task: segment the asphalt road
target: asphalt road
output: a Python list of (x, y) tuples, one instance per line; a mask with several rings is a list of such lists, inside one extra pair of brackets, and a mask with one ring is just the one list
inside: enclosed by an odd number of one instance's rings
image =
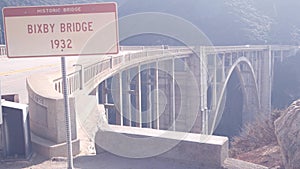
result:
[[(42, 75), (43, 73), (50, 72), (56, 72), (60, 71), (60, 57), (31, 58), (23, 58), (11, 59), (0, 57), (0, 83), (1, 87), (0, 87), (2, 95), (11, 94), (18, 94), (19, 96), (20, 103), (28, 103), (28, 99), (26, 85), (26, 78), (31, 75), (38, 74)], [(78, 57), (66, 57), (68, 67), (72, 67), (73, 64), (77, 62)]]

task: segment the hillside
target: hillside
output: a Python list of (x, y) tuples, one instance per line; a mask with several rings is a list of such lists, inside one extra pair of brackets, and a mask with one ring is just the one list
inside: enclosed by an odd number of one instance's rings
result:
[[(187, 1), (181, 0), (153, 0), (149, 1), (133, 0), (116, 0), (119, 6), (119, 18), (131, 14), (147, 12), (160, 12), (174, 15), (186, 19), (203, 31), (215, 45), (227, 45), (250, 44), (298, 44), (300, 40), (300, 20), (296, 17), (299, 12), (300, 1), (296, 0), (288, 0), (284, 1), (278, 0), (225, 0), (227, 1), (221, 0), (191, 0)], [(1, 9), (6, 6), (20, 6), (60, 4), (82, 3), (95, 2), (101, 2), (101, 0), (39, 0), (35, 1), (27, 0), (1, 0), (0, 5)], [(143, 39), (144, 44), (153, 44), (162, 42), (155, 39), (157, 38), (146, 38), (147, 40)], [(133, 44), (137, 45), (137, 42), (131, 41), (123, 42), (125, 44)], [(3, 44), (3, 39), (1, 36), (1, 41)]]
[(191, 0), (187, 1), (179, 0), (166, 0), (162, 1), (158, 0), (145, 1), (135, 0), (126, 1), (122, 0), (117, 0), (118, 2), (122, 2), (119, 9), (120, 16), (142, 12), (159, 12), (166, 13), (181, 17), (191, 22), (204, 32), (215, 45), (257, 44), (294, 44), (300, 42), (300, 20), (296, 17), (299, 12), (300, 1), (296, 0), (288, 0), (284, 1), (278, 0), (225, 0)]

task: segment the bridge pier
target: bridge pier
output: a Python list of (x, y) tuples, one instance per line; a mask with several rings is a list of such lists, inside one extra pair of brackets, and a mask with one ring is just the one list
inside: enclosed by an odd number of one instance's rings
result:
[(271, 46), (268, 46), (268, 49), (263, 50), (261, 60), (260, 75), (261, 73), (260, 86), (260, 104), (261, 106), (260, 111), (264, 114), (268, 116), (270, 116), (271, 112), (271, 94), (272, 90), (273, 74), (273, 61), (274, 59), (272, 55)]
[(158, 80), (159, 100), (160, 100), (159, 105), (159, 114), (160, 112), (159, 119), (159, 123), (160, 129), (165, 130), (174, 130), (174, 126), (175, 120), (174, 122), (173, 103), (174, 105), (173, 98), (173, 79), (172, 74), (173, 76), (172, 69), (172, 60), (165, 60), (163, 61), (158, 63)]
[(123, 125), (126, 126), (131, 126), (131, 105), (129, 99), (130, 101), (130, 80), (129, 71), (126, 71), (126, 70), (121, 73), (122, 85), (121, 84), (122, 89), (122, 93), (121, 91), (122, 97), (122, 104), (123, 108), (121, 109), (123, 112)]
[(205, 49), (202, 47), (200, 47), (199, 55), (197, 56), (201, 59), (199, 59), (200, 75), (200, 108), (202, 116), (202, 134), (209, 134), (208, 119), (209, 119), (208, 114), (208, 107), (207, 102), (208, 96), (207, 98), (208, 84), (208, 60), (207, 56), (209, 56), (205, 53)]
[(160, 118), (159, 120), (160, 116), (160, 108), (159, 103), (160, 105), (159, 88), (159, 76), (158, 61), (156, 61), (155, 64), (154, 69), (153, 67), (154, 71), (154, 92), (153, 103), (152, 101), (153, 105), (153, 110), (152, 108), (153, 112), (153, 128), (158, 129), (159, 131), (160, 127)]
[[(193, 125), (191, 128), (190, 132), (194, 133), (198, 133), (205, 134), (209, 129), (208, 125), (209, 117), (209, 111), (207, 107), (207, 92), (208, 88), (207, 81), (207, 77), (203, 77), (208, 75), (207, 74), (207, 65), (204, 64), (208, 62), (207, 61), (205, 53), (204, 48), (197, 48), (194, 53), (189, 56), (191, 57), (186, 58), (185, 61), (187, 65), (187, 66), (191, 72), (187, 73), (186, 78), (186, 80), (190, 79), (194, 79), (196, 84), (190, 84), (195, 86), (189, 86), (187, 83), (185, 89), (194, 88), (193, 92), (187, 91), (185, 92), (190, 96), (182, 96), (185, 98), (195, 98), (191, 100), (189, 100), (189, 103), (184, 102), (183, 105), (188, 105), (187, 109), (189, 109), (188, 107), (196, 106), (193, 108), (194, 114), (190, 113), (189, 117), (187, 117), (187, 121), (192, 121), (191, 117), (193, 116)], [(185, 99), (182, 100), (186, 101)]]

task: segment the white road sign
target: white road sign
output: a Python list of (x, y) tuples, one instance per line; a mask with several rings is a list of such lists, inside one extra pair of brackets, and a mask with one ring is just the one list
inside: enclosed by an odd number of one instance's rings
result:
[(12, 7), (4, 8), (3, 11), (7, 52), (8, 57), (12, 58), (31, 57), (58, 56), (94, 55), (103, 54), (117, 54), (119, 51), (118, 36), (117, 7), (116, 3), (97, 3), (95, 4), (83, 4), (56, 6), (22, 7)]

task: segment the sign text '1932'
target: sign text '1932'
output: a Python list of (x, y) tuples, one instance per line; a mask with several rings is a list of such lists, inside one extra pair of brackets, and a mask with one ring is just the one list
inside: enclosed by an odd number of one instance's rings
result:
[(70, 39), (59, 39), (61, 40), (56, 39), (55, 40), (51, 40), (50, 42), (51, 44), (51, 48), (54, 49), (60, 49), (58, 48), (63, 49), (67, 48), (71, 49), (72, 47), (72, 40)]

